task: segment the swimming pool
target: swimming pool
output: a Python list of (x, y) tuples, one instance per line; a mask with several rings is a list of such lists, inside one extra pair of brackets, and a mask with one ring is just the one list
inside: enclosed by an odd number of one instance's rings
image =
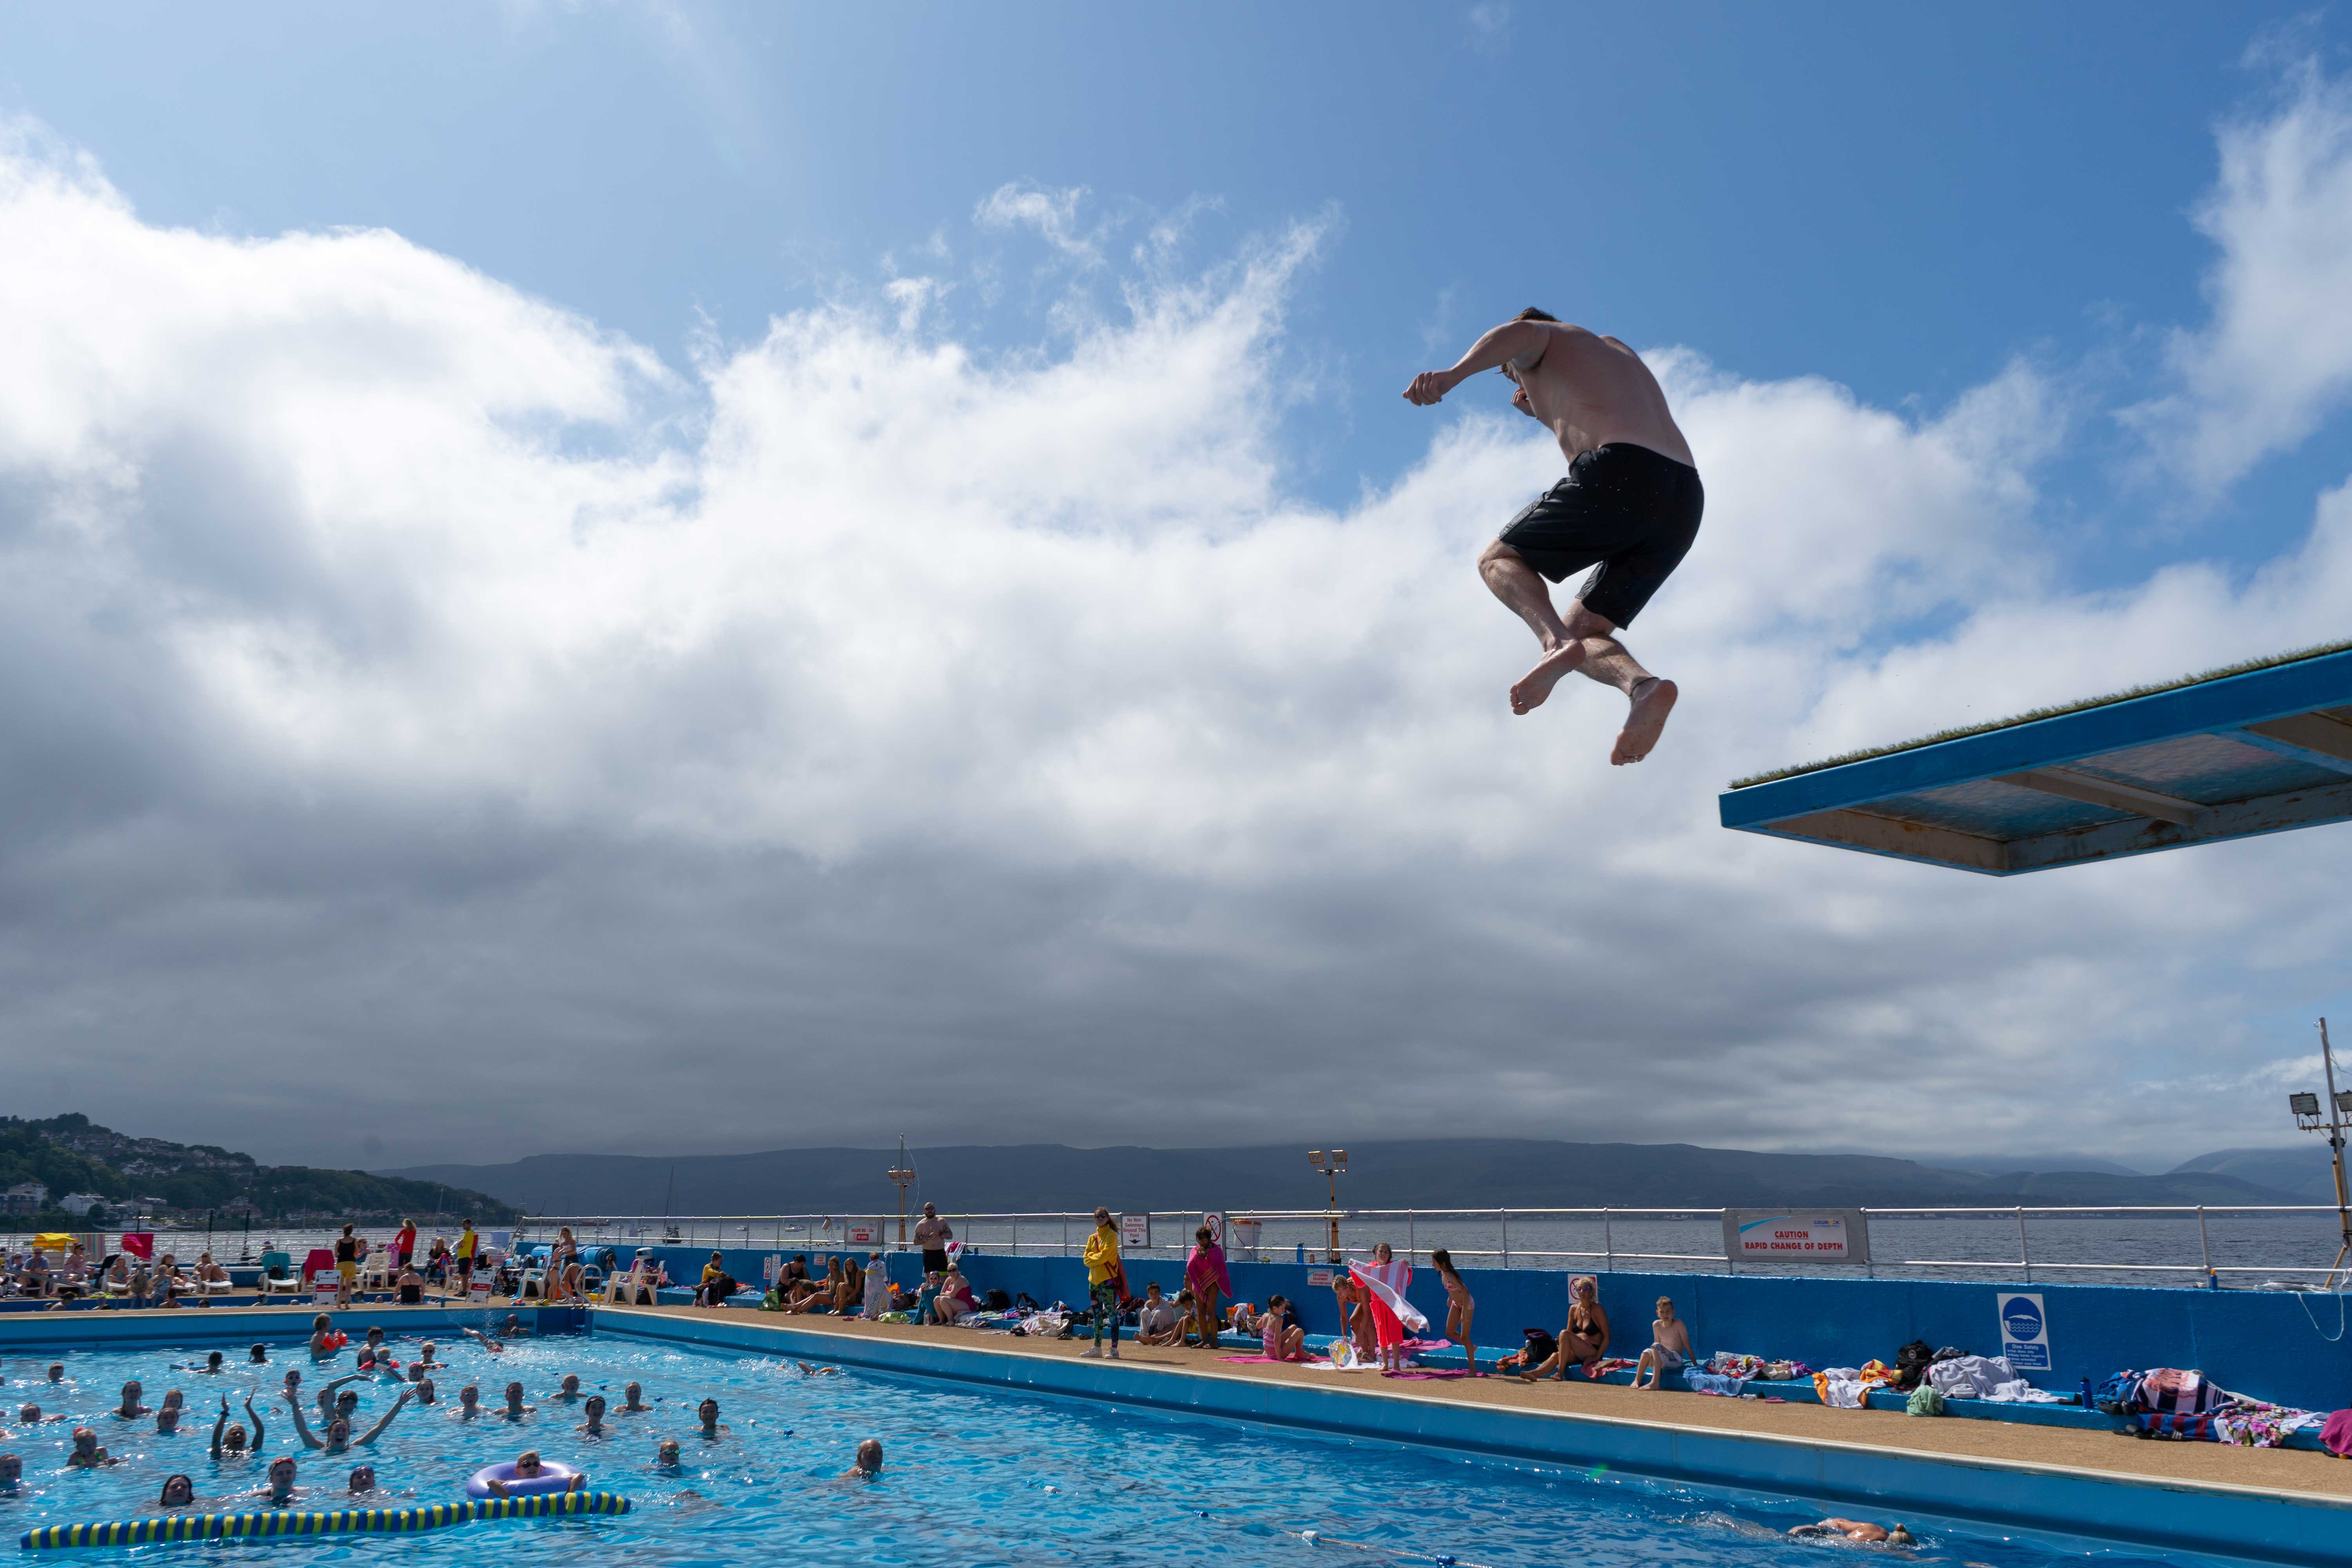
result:
[[(390, 1561), (393, 1554), (450, 1562), (494, 1550), (509, 1562), (558, 1563), (618, 1552), (665, 1564), (730, 1564), (771, 1558), (895, 1564), (1255, 1563), (1658, 1563), (1819, 1564), (1823, 1546), (1778, 1535), (1815, 1512), (1634, 1479), (1482, 1460), (859, 1372), (809, 1377), (793, 1362), (592, 1335), (519, 1340), (503, 1356), (443, 1344), (442, 1405), (405, 1409), (371, 1452), (385, 1493), (365, 1500), (385, 1508), (456, 1500), (472, 1471), (529, 1447), (582, 1466), (597, 1487), (634, 1498), (636, 1510), (620, 1518), (475, 1523), (408, 1539), (360, 1536), (284, 1543), (163, 1545), (68, 1553), (62, 1558), (176, 1553), (192, 1562), (299, 1550), (306, 1562)], [(10, 1448), (25, 1458), (24, 1492), (0, 1503), (7, 1530), (150, 1513), (166, 1474), (189, 1473), (202, 1498), (223, 1498), (261, 1484), (262, 1459), (212, 1465), (205, 1450), (220, 1394), (273, 1393), (289, 1365), (303, 1369), (307, 1384), (352, 1370), (349, 1352), (326, 1373), (298, 1352), (274, 1348), (265, 1379), (247, 1376), (243, 1346), (191, 1340), (184, 1348), (6, 1358)], [(1925, 1530), (1916, 1560), (2021, 1568), (2074, 1556), (2054, 1543)], [(654, 1414), (609, 1420), (614, 1435), (601, 1442), (577, 1435), (578, 1409), (547, 1398), (568, 1372), (617, 1403), (624, 1382), (640, 1380)], [(23, 1428), (15, 1408), (29, 1399), (92, 1425), (125, 1464), (97, 1473), (65, 1469), (71, 1421)], [(182, 1436), (104, 1415), (133, 1376), (152, 1405), (168, 1388), (184, 1390), (191, 1414)], [(536, 1412), (520, 1422), (452, 1420), (456, 1389), (471, 1378), (493, 1405), (509, 1379), (520, 1380)], [(303, 1507), (341, 1507), (351, 1459), (302, 1455)], [(839, 1479), (867, 1436), (886, 1444), (886, 1469), (872, 1485)], [(282, 1402), (265, 1410), (268, 1456), (297, 1449)], [(705, 1395), (719, 1399), (728, 1436), (699, 1439), (691, 1409)], [(228, 1351), (230, 1372), (219, 1378), (172, 1370), (214, 1347)], [(351, 1384), (362, 1394), (361, 1430), (391, 1403), (388, 1384)], [(673, 1474), (654, 1468), (655, 1442), (664, 1435), (683, 1440), (684, 1466)], [(71, 1381), (49, 1386), (43, 1373), (51, 1360), (64, 1360)], [(2163, 1561), (2125, 1551), (2098, 1553), (2111, 1564)]]

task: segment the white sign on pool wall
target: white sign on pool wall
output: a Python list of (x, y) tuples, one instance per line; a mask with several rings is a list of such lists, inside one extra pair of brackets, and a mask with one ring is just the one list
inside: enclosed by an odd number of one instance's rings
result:
[(1822, 1210), (1790, 1211), (1727, 1209), (1723, 1218), (1726, 1256), (1735, 1266), (1741, 1262), (1786, 1262), (1824, 1264), (1867, 1264), (1869, 1256), (1866, 1216), (1860, 1210)]
[(1119, 1216), (1120, 1242), (1122, 1249), (1149, 1249), (1152, 1247), (1151, 1215), (1148, 1212), (1139, 1213), (1124, 1213)]
[(2002, 1291), (1996, 1293), (2002, 1354), (2018, 1372), (2048, 1371), (2052, 1364), (2043, 1300), (2042, 1294)]

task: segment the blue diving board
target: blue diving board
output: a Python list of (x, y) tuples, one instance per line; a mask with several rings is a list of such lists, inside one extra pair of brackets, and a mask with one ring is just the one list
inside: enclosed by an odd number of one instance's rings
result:
[(1724, 827), (2002, 876), (2352, 819), (2352, 650), (2336, 651), (1735, 787), (1719, 797)]

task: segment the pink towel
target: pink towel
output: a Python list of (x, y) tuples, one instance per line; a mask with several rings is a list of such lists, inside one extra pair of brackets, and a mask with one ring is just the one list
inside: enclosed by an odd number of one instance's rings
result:
[(2339, 1456), (2352, 1457), (2352, 1409), (2336, 1410), (2328, 1416), (2321, 1432), (2321, 1442), (2327, 1450)]

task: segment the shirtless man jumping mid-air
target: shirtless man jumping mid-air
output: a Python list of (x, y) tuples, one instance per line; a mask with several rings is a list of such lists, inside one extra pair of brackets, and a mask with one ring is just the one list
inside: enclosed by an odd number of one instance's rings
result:
[[(1513, 520), (1479, 558), (1480, 572), (1492, 592), (1531, 626), (1544, 650), (1537, 664), (1510, 689), (1512, 710), (1522, 715), (1544, 702), (1559, 681), (1574, 669), (1625, 692), (1632, 709), (1612, 752), (1614, 765), (1642, 761), (1654, 749), (1677, 697), (1675, 683), (1646, 672), (1613, 634), (1629, 624), (1688, 552), (1699, 526), (1705, 496), (1690, 451), (1654, 376), (1626, 344), (1531, 309), (1484, 334), (1453, 368), (1418, 374), (1402, 395), (1416, 405), (1431, 405), (1472, 374), (1498, 368), (1517, 384), (1512, 405), (1550, 428), (1570, 462), (1569, 475)], [(1545, 584), (1591, 567), (1563, 620)]]

